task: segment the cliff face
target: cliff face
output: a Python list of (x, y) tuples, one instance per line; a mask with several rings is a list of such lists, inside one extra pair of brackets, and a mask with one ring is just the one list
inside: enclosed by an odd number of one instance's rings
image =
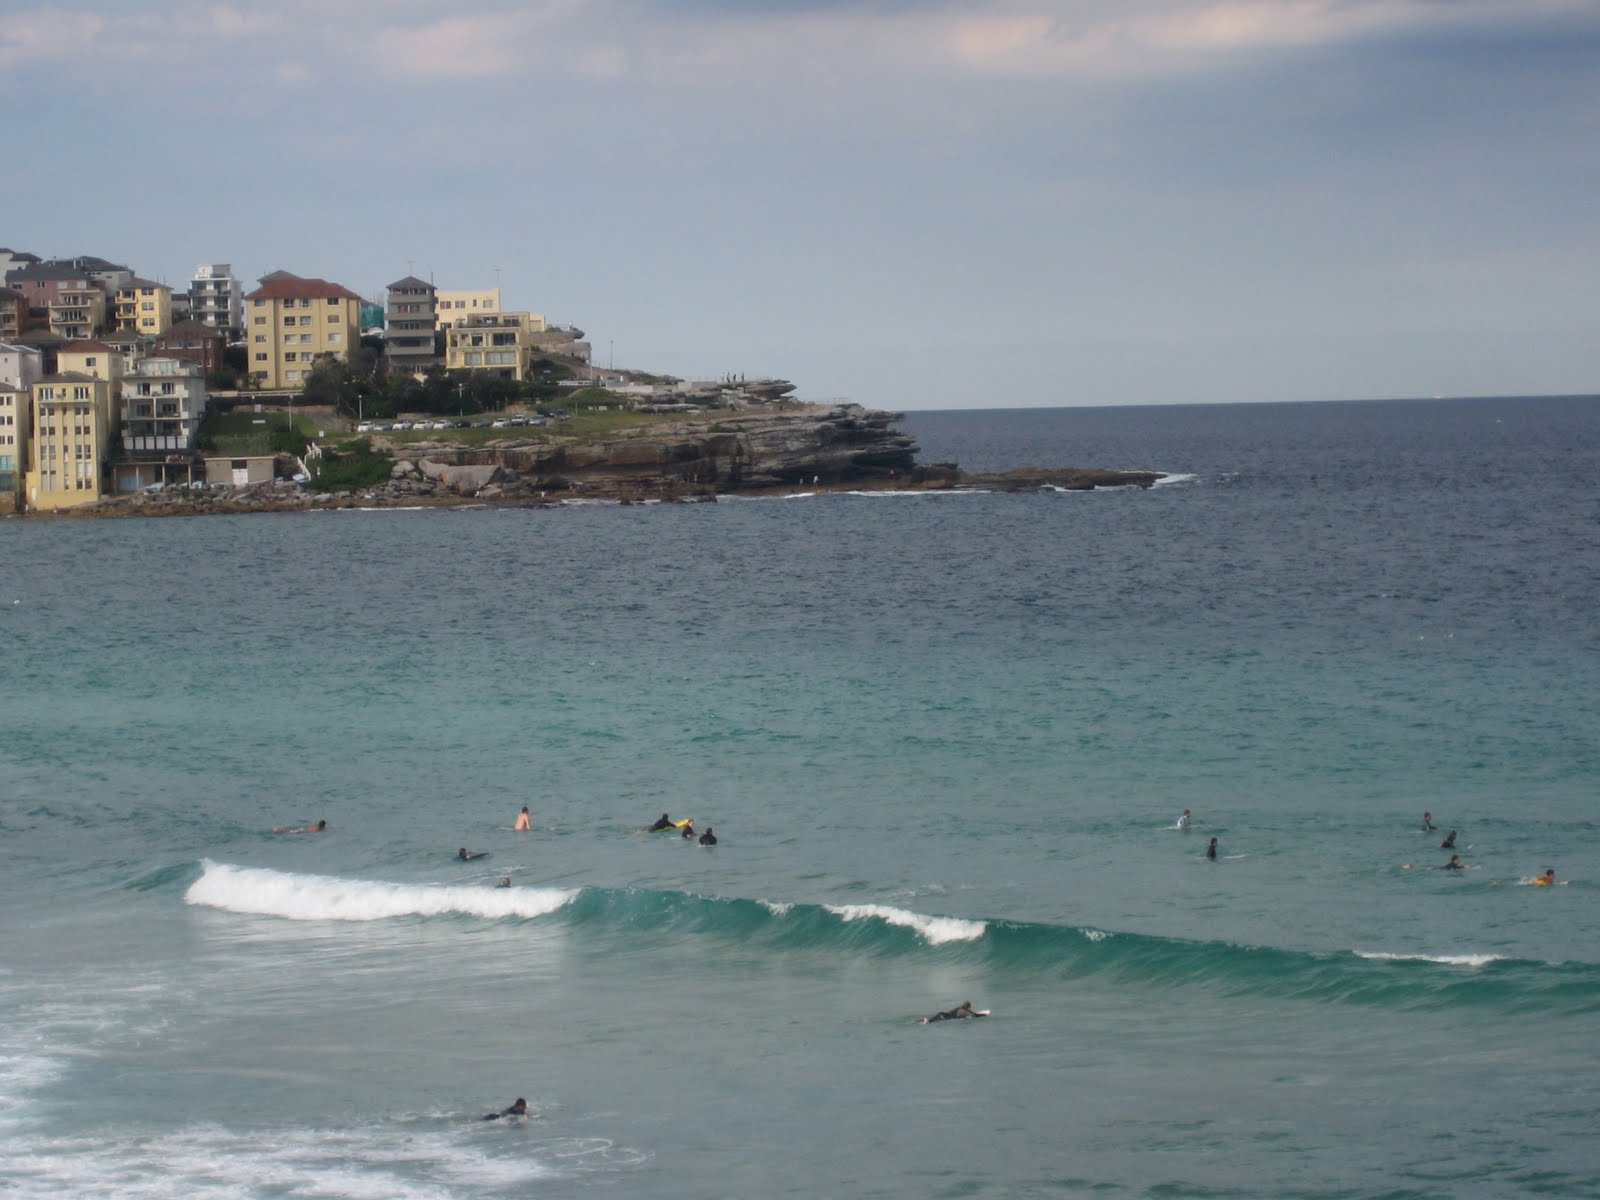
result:
[(710, 485), (720, 489), (755, 489), (806, 482), (855, 483), (906, 476), (914, 467), (917, 447), (913, 439), (889, 428), (902, 414), (869, 411), (851, 404), (801, 413), (720, 415), (703, 423), (676, 424), (668, 432), (601, 443), (543, 444), (472, 450), (441, 447), (415, 451), (430, 462), (458, 466), (494, 467), (537, 486), (558, 487), (579, 481), (600, 489), (630, 484), (676, 483)]

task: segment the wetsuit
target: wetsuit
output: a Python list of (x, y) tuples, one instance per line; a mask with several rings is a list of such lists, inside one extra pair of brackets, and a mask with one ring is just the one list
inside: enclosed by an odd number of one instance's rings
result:
[(1206, 857), (1213, 861), (1217, 859), (1217, 846), (1213, 844), (1208, 846), (1206, 853)]
[(700, 845), (711, 846), (717, 844), (718, 839), (710, 831), (701, 835), (698, 841)]
[(516, 1103), (496, 1113), (485, 1114), (481, 1119), (485, 1121), (500, 1119), (504, 1117), (519, 1117), (526, 1116), (526, 1100), (519, 1099)]
[(1446, 863), (1441, 869), (1450, 870), (1465, 870), (1465, 864), (1456, 862)]
[(649, 831), (654, 832), (670, 828), (672, 827), (672, 823), (667, 814), (663, 814), (660, 819), (650, 827)]
[(1445, 849), (1454, 849), (1456, 842), (1455, 835), (1451, 835), (1440, 844), (1440, 848)]

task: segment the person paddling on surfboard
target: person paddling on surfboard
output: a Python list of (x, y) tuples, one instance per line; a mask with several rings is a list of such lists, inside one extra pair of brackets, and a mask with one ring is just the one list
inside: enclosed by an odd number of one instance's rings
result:
[(294, 834), (310, 832), (321, 832), (326, 830), (327, 821), (323, 819), (314, 824), (303, 827), (275, 827), (272, 832), (276, 834)]
[(468, 861), (483, 857), (488, 853), (486, 852), (469, 852), (464, 846), (458, 850), (458, 859), (462, 861)]
[(485, 1121), (507, 1118), (515, 1119), (527, 1117), (527, 1104), (525, 1099), (519, 1097), (514, 1103), (501, 1111), (485, 1114), (481, 1119)]
[(921, 1018), (920, 1023), (926, 1024), (949, 1020), (984, 1017), (989, 1015), (988, 1010), (975, 1010), (969, 1000), (954, 1009), (939, 1012), (930, 1017)]
[(649, 827), (648, 832), (655, 832), (675, 827), (668, 813), (663, 812), (660, 817), (653, 825)]

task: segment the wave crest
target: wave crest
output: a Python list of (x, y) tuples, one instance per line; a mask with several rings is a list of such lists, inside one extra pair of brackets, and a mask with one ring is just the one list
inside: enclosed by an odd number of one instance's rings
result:
[(187, 904), (252, 915), (272, 916), (295, 920), (371, 921), (410, 916), (466, 915), (494, 919), (511, 917), (532, 918), (548, 915), (568, 904), (577, 894), (576, 890), (557, 889), (411, 885), (289, 873), (205, 861), (201, 877), (184, 893)]

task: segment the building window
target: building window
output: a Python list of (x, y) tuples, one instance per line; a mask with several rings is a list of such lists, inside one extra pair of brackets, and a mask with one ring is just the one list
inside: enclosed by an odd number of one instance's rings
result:
[[(254, 319), (254, 324), (259, 325), (263, 325), (267, 323), (267, 316), (256, 316)], [(259, 300), (257, 303), (261, 303)]]
[(255, 355), (255, 361), (264, 362), (268, 360), (268, 354), (265, 352), (257, 352)]
[(313, 319), (309, 316), (301, 316), (299, 319), (299, 325), (303, 327), (311, 325)]
[(283, 324), (287, 327), (294, 327), (296, 324), (296, 320), (293, 315), (283, 317)]
[(287, 378), (291, 381), (298, 381), (300, 372), (297, 370), (289, 370), (287, 373)]
[(340, 319), (339, 313), (328, 313), (328, 319), (329, 323), (337, 323)]
[(257, 343), (264, 343), (268, 341), (267, 335), (263, 334), (256, 334), (253, 340)]

